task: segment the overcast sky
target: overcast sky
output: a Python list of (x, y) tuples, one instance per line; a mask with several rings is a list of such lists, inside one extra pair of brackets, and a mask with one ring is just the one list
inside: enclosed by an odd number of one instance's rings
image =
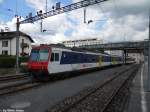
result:
[[(89, 38), (96, 38), (103, 39), (104, 42), (108, 42), (129, 41), (136, 41), (143, 40), (148, 38), (148, 4), (150, 4), (150, 0), (109, 0), (109, 1), (86, 7), (86, 21), (93, 20), (93, 22), (89, 24), (85, 24), (83, 21), (83, 9), (80, 9), (65, 13), (51, 17), (47, 18), (48, 19), (43, 20), (43, 29), (47, 30), (47, 32), (40, 32), (40, 21), (38, 21), (33, 24), (21, 24), (20, 29), (21, 31), (26, 33), (30, 35), (34, 39), (36, 43), (56, 43), (61, 42), (65, 40), (71, 40)], [(9, 27), (11, 31), (15, 31), (16, 29), (15, 27), (16, 19), (13, 15), (17, 14), (21, 16), (23, 20), (30, 11), (35, 15), (37, 11), (41, 10), (45, 11), (45, 0), (0, 0), (0, 28)], [(48, 0), (48, 10), (51, 10), (53, 5), (57, 2), (61, 2), (61, 6), (63, 6), (80, 1), (82, 0)]]

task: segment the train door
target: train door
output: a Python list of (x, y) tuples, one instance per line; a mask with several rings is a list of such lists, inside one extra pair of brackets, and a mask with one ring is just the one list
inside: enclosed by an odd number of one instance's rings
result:
[(59, 67), (60, 69), (59, 65), (60, 67), (60, 51), (52, 51), (51, 56), (49, 67), (50, 74), (51, 73), (58, 73), (60, 71)]

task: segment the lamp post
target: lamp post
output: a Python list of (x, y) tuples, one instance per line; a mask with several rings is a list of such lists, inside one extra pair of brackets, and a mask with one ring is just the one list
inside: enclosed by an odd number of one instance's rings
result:
[(86, 6), (84, 9), (84, 23), (86, 23)]
[(40, 29), (42, 33), (43, 31), (43, 20), (42, 20), (43, 18), (43, 14), (42, 10), (41, 10), (37, 12), (37, 14), (40, 18), (41, 22), (40, 23), (41, 28)]
[(148, 46), (149, 44), (148, 49), (148, 91), (150, 91), (150, 6), (149, 8), (149, 33)]

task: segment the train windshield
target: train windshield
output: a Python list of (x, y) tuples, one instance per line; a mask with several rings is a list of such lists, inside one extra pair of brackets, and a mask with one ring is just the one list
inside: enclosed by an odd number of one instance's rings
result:
[(48, 52), (49, 54), (48, 49), (39, 49), (41, 50), (37, 49), (32, 49), (31, 54), (31, 59), (30, 57), (31, 61), (47, 61), (48, 59)]

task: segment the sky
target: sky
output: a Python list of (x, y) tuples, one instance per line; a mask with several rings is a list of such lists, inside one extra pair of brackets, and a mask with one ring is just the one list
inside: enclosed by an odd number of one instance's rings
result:
[[(129, 41), (140, 41), (148, 38), (148, 5), (150, 5), (150, 0), (109, 0), (109, 1), (86, 7), (86, 22), (92, 20), (91, 24), (84, 23), (84, 17), (83, 8), (79, 9), (69, 12), (50, 17), (43, 20), (43, 30), (46, 30), (46, 32), (40, 32), (40, 20), (34, 23), (20, 24), (20, 31), (24, 32), (31, 36), (35, 42), (35, 44), (42, 44), (59, 43), (66, 40), (73, 40), (91, 38), (95, 38), (102, 39), (104, 43), (112, 42)], [(11, 31), (16, 31), (16, 20), (15, 15), (21, 16), (21, 20), (24, 20), (29, 13), (32, 12), (32, 15), (36, 15), (37, 11), (41, 10), (45, 13), (46, 0), (0, 0), (0, 29), (3, 29), (8, 26)], [(61, 2), (61, 6), (65, 6), (82, 0), (47, 0), (47, 11), (51, 10), (53, 5), (54, 7), (57, 2)]]

